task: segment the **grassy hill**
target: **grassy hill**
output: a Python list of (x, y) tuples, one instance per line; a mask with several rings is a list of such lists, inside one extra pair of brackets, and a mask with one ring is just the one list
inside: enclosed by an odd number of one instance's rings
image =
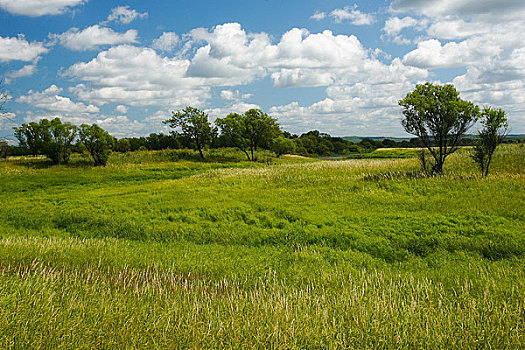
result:
[(525, 344), (525, 145), (506, 145), (497, 150), (490, 178), (480, 178), (465, 149), (447, 159), (444, 177), (428, 178), (419, 173), (417, 158), (356, 159), (340, 161), (318, 161), (295, 156), (273, 159), (261, 154), (262, 163), (249, 163), (232, 154), (209, 154), (209, 162), (197, 162), (179, 152), (141, 152), (113, 156), (107, 168), (92, 168), (80, 157), (69, 166), (51, 166), (43, 159), (23, 158), (0, 162), (0, 348), (444, 348), (523, 348)]

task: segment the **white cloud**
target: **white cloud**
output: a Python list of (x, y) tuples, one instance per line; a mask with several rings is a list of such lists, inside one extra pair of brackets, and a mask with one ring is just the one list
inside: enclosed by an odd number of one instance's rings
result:
[(397, 17), (391, 17), (387, 19), (384, 26), (382, 30), (385, 34), (386, 38), (398, 44), (403, 45), (412, 43), (412, 40), (400, 35), (401, 31), (407, 28), (413, 28), (420, 31), (425, 29), (428, 23), (428, 20), (418, 20), (409, 16), (401, 18)]
[(0, 0), (0, 8), (1, 8), (15, 15), (24, 15), (34, 17), (49, 15), (56, 15), (64, 13), (70, 8), (87, 2), (87, 0)]
[(179, 37), (176, 33), (170, 32), (165, 32), (158, 38), (153, 40), (152, 47), (153, 48), (162, 51), (166, 52), (170, 52), (174, 50), (179, 42)]
[(272, 107), (269, 112), (273, 117), (277, 117), (281, 125), (285, 130), (296, 133), (300, 133), (314, 129), (329, 133), (336, 136), (360, 135), (379, 136), (393, 136), (398, 135), (400, 127), (400, 110), (396, 102), (407, 92), (413, 89), (413, 85), (408, 81), (385, 84), (379, 86), (363, 83), (348, 85), (334, 86), (327, 88), (327, 97), (308, 106), (301, 106), (297, 101), (286, 105)]
[(45, 48), (43, 44), (39, 42), (29, 42), (25, 39), (23, 35), (19, 35), (17, 38), (11, 37), (0, 37), (0, 62), (7, 62), (16, 60), (28, 62), (37, 59), (40, 55), (48, 52), (49, 50)]
[(233, 100), (238, 101), (250, 98), (254, 95), (250, 94), (243, 94), (238, 90), (233, 91), (231, 90), (222, 90), (220, 94), (221, 99), (228, 100)]
[(118, 112), (125, 114), (128, 112), (128, 107), (127, 107), (123, 105), (117, 105), (115, 109)]
[(28, 77), (34, 75), (37, 69), (36, 68), (36, 64), (32, 64), (30, 65), (26, 65), (19, 69), (15, 71), (10, 72), (6, 74), (6, 78), (5, 82), (9, 84), (12, 80), (23, 77)]
[(113, 8), (111, 12), (107, 19), (108, 22), (115, 21), (120, 23), (127, 24), (138, 18), (147, 18), (149, 13), (140, 13), (133, 9), (130, 9), (129, 6), (118, 6), (120, 7)]
[(86, 63), (82, 62), (73, 65), (64, 74), (89, 83), (89, 85), (79, 84), (70, 90), (82, 100), (101, 105), (112, 102), (134, 106), (144, 106), (148, 105), (163, 106), (184, 105), (201, 106), (209, 97), (209, 87), (203, 85), (200, 79), (185, 77), (190, 61), (183, 59), (160, 57), (153, 49), (122, 45), (99, 53), (97, 57)]
[(466, 22), (465, 20), (459, 19), (450, 20), (449, 18), (444, 20), (439, 20), (434, 23), (428, 28), (428, 32), (429, 36), (447, 40), (454, 39), (460, 39), (470, 37), (476, 35), (489, 33), (491, 30), (490, 26), (485, 23), (477, 22)]
[(489, 104), (507, 111), (511, 125), (518, 125), (525, 129), (525, 111), (522, 106), (525, 102), (525, 38), (522, 34), (525, 30), (525, 2), (521, 0), (505, 0), (499, 1), (479, 0), (395, 0), (390, 8), (393, 12), (414, 14), (420, 16), (419, 20), (426, 20), (430, 23), (426, 31), (428, 38), (419, 42), (418, 47), (404, 56), (403, 60), (405, 64), (423, 68), (441, 68), (464, 67), (467, 72), (450, 80), (460, 91), (462, 97), (481, 105)]
[(311, 19), (319, 21), (325, 19), (326, 17), (326, 12), (321, 12), (317, 11), (309, 18)]
[(336, 9), (331, 12), (330, 15), (334, 19), (336, 23), (340, 23), (347, 20), (354, 25), (358, 26), (365, 25), (369, 25), (375, 22), (375, 19), (373, 15), (367, 13), (363, 13), (355, 8), (355, 5), (354, 8), (348, 7), (341, 9)]
[(64, 90), (52, 84), (50, 87), (41, 92), (31, 90), (25, 95), (21, 96), (16, 99), (16, 102), (21, 103), (25, 103), (45, 111), (53, 113), (62, 113), (67, 116), (78, 114), (90, 114), (100, 112), (99, 108), (93, 105), (88, 105), (78, 102), (74, 102), (69, 98), (58, 95)]
[[(211, 96), (211, 87), (231, 87), (270, 77), (276, 87), (327, 86), (327, 98), (309, 107), (277, 106), (272, 110), (290, 125), (296, 120), (296, 131), (301, 121), (302, 130), (313, 125), (309, 118), (315, 119), (318, 112), (330, 119), (325, 123), (332, 124), (339, 134), (339, 127), (375, 123), (374, 116), (385, 113), (385, 125), (392, 125), (392, 116), (398, 117), (397, 100), (413, 86), (412, 82), (428, 78), (428, 72), (424, 69), (405, 65), (400, 59), (396, 58), (389, 64), (384, 64), (376, 58), (377, 52), (365, 49), (355, 36), (335, 35), (331, 32), (311, 33), (304, 29), (295, 28), (285, 33), (277, 43), (273, 43), (267, 33), (247, 33), (236, 22), (209, 29), (196, 29), (185, 35), (179, 52), (173, 57), (164, 57), (152, 49), (122, 45), (102, 52), (91, 61), (78, 63), (70, 67), (65, 74), (79, 81), (78, 85), (70, 89), (79, 99), (98, 105), (114, 103), (136, 106), (156, 106), (166, 109), (177, 109), (190, 105), (204, 109)], [(223, 116), (233, 111), (244, 112), (251, 108), (259, 108), (258, 104), (243, 101), (251, 96), (234, 89), (220, 89), (220, 97), (227, 102), (223, 108), (205, 109), (212, 117)], [(349, 85), (356, 96), (348, 98), (334, 92), (333, 85), (341, 88)], [(379, 104), (379, 112), (373, 110), (373, 103)]]
[(130, 120), (128, 116), (123, 115), (113, 116), (107, 116), (103, 115), (98, 117), (94, 122), (102, 128), (107, 131), (113, 136), (118, 138), (127, 137), (134, 137), (143, 136), (147, 134), (149, 130), (147, 124), (137, 120)]
[(481, 15), (490, 17), (498, 22), (502, 15), (507, 18), (521, 18), (525, 12), (525, 2), (521, 0), (500, 0), (496, 1), (490, 0), (394, 0), (391, 6), (392, 11), (397, 12), (412, 12), (432, 17), (461, 16), (466, 16)]
[(251, 109), (262, 109), (258, 104), (248, 103), (241, 101), (236, 100), (222, 108), (214, 108), (204, 110), (208, 114), (211, 121), (215, 121), (217, 118), (221, 118), (226, 116), (231, 113), (236, 113), (241, 114)]
[(81, 31), (77, 28), (72, 28), (61, 34), (50, 35), (51, 37), (59, 40), (61, 44), (71, 50), (78, 51), (83, 51), (96, 49), (98, 46), (107, 45), (112, 45), (128, 43), (137, 43), (137, 31), (131, 29), (124, 33), (118, 33), (107, 27), (101, 27), (97, 24), (86, 28)]

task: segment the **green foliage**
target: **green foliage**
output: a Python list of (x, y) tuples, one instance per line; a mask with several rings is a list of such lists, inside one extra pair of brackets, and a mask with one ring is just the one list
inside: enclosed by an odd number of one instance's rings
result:
[(405, 98), (399, 101), (399, 105), (403, 107), (403, 116), (402, 125), (407, 132), (416, 136), (420, 139), (424, 147), (428, 149), (434, 159), (431, 171), (435, 174), (442, 174), (444, 163), (447, 157), (458, 149), (462, 138), (466, 132), (478, 118), (479, 108), (471, 103), (460, 99), (457, 91), (452, 85), (448, 84), (441, 86), (427, 83), (418, 85), (415, 90), (407, 94)]
[(125, 153), (131, 151), (131, 145), (130, 141), (126, 138), (121, 138), (123, 139), (120, 139), (116, 142), (115, 149), (118, 152)]
[(226, 118), (217, 118), (216, 123), (221, 129), (222, 134), (224, 135), (231, 146), (236, 147), (243, 151), (249, 160), (254, 161), (254, 153), (259, 148), (271, 149), (272, 141), (281, 134), (277, 120), (257, 109), (251, 109), (241, 115), (236, 113), (231, 113)]
[(0, 140), (0, 158), (6, 159), (9, 155), (9, 146), (6, 140)]
[(31, 154), (35, 155), (42, 154), (45, 140), (45, 131), (43, 125), (35, 122), (31, 122), (27, 124), (24, 124), (20, 127), (14, 127), (16, 137), (19, 141), (20, 146), (30, 150)]
[(115, 143), (115, 139), (107, 132), (99, 126), (95, 124), (91, 126), (82, 123), (79, 130), (79, 136), (80, 140), (92, 157), (96, 166), (106, 166), (111, 150)]
[(208, 115), (202, 111), (189, 106), (184, 109), (176, 112), (172, 112), (172, 118), (168, 119), (163, 122), (173, 128), (182, 128), (182, 135), (192, 140), (202, 159), (204, 159), (203, 148), (210, 145), (217, 132), (216, 128), (213, 128), (208, 120)]
[(20, 127), (14, 127), (15, 135), (18, 139), (21, 146), (30, 149), (34, 155), (43, 154), (50, 158), (53, 164), (68, 164), (71, 153), (72, 144), (75, 139), (77, 131), (77, 127), (68, 122), (64, 123), (57, 117), (50, 121), (46, 119), (41, 119), (39, 123), (32, 122), (28, 124), (24, 124)]
[(483, 129), (478, 134), (479, 139), (475, 143), (472, 154), (472, 157), (474, 161), (479, 167), (483, 176), (488, 176), (489, 169), (493, 154), (498, 145), (502, 143), (508, 131), (507, 119), (505, 113), (502, 109), (496, 110), (489, 107), (488, 108), (484, 108), (481, 114), (481, 124), (483, 125)]
[(279, 157), (283, 155), (284, 154), (291, 154), (295, 153), (296, 147), (294, 142), (290, 139), (284, 137), (284, 136), (280, 136), (276, 138), (275, 138), (272, 143), (272, 149)]
[(299, 137), (294, 137), (293, 140), (296, 145), (296, 152), (301, 155), (306, 156), (322, 156), (345, 155), (359, 153), (363, 147), (356, 145), (345, 139), (337, 137), (332, 137), (328, 134), (314, 130), (303, 134)]

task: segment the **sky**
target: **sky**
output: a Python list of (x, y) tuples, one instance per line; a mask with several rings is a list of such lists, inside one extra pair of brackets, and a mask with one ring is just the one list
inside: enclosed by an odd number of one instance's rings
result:
[(378, 0), (362, 1), (264, 0), (237, 1), (195, 0), (120, 1), (88, 0), (0, 0), (0, 73), (10, 97), (4, 118), (0, 118), (0, 139), (14, 139), (11, 127), (43, 118), (59, 117), (76, 125), (96, 123), (117, 137), (143, 136), (153, 132), (170, 132), (163, 123), (173, 111), (192, 106), (207, 111), (211, 121), (233, 112), (242, 113), (252, 108), (259, 108), (277, 119), (282, 129), (299, 134), (315, 129), (336, 136), (407, 136), (400, 123), (402, 111), (397, 102), (419, 83), (453, 84), (463, 98), (479, 105), (505, 109), (512, 132), (525, 134), (525, 0)]

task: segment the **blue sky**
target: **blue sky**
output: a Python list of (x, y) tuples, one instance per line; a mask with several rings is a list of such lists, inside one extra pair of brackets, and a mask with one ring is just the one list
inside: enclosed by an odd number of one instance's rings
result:
[(401, 110), (396, 103), (419, 82), (453, 83), (464, 98), (483, 106), (489, 105), (507, 110), (512, 133), (525, 133), (525, 2), (521, 0), (440, 0), (334, 1), (261, 0), (243, 1), (194, 1), (0, 0), (0, 72), (11, 98), (6, 106), (9, 119), (0, 120), (0, 138), (13, 139), (11, 127), (21, 123), (58, 116), (75, 124), (97, 123), (117, 137), (146, 135), (152, 132), (168, 131), (162, 123), (173, 111), (189, 105), (205, 110), (211, 119), (252, 108), (260, 108), (278, 119), (283, 128), (296, 134), (315, 129), (335, 135), (390, 136), (406, 136), (400, 124)]

